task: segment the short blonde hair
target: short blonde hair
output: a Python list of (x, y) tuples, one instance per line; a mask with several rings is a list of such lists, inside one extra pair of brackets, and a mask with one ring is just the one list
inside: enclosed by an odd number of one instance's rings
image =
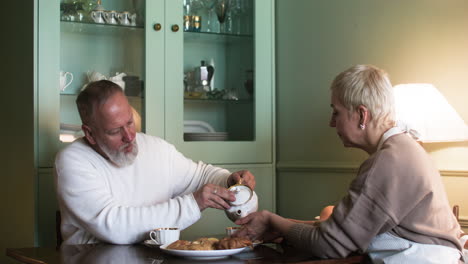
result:
[(371, 121), (378, 125), (390, 122), (394, 122), (395, 116), (393, 88), (387, 73), (383, 70), (373, 65), (355, 65), (337, 75), (333, 81), (330, 88), (332, 92), (343, 105), (351, 112), (361, 105), (367, 106), (372, 117)]

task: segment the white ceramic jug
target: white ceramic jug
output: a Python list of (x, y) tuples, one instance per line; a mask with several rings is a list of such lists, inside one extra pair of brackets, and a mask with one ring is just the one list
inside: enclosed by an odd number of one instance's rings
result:
[[(62, 92), (72, 83), (73, 79), (73, 74), (70, 72), (66, 72), (62, 71), (60, 72), (59, 85), (60, 89)], [(68, 81), (66, 80), (69, 79)]]
[(255, 192), (247, 186), (241, 184), (237, 184), (227, 188), (232, 192), (234, 192), (236, 199), (235, 201), (230, 203), (231, 207), (224, 211), (229, 219), (234, 222), (237, 220), (246, 216), (249, 214), (258, 210), (258, 198)]

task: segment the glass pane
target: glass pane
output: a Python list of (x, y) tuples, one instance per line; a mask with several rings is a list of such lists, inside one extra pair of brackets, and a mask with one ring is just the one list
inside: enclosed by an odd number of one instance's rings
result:
[(253, 141), (255, 133), (254, 117), (255, 113), (254, 86), (254, 64), (253, 0), (184, 0), (184, 134), (184, 141)]
[(65, 0), (60, 3), (61, 14), (60, 29), (60, 104), (60, 141), (69, 142), (82, 135), (80, 118), (75, 103), (77, 95), (89, 82), (104, 79), (113, 81), (121, 86), (128, 97), (130, 103), (137, 112), (136, 117), (145, 120), (142, 116), (144, 87), (144, 9), (144, 1), (136, 0), (115, 0), (102, 2), (97, 0)]

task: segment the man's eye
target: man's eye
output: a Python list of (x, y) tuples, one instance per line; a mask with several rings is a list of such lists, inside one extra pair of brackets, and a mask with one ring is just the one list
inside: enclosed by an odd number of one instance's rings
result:
[(120, 130), (112, 130), (107, 133), (110, 135), (114, 135), (118, 134)]

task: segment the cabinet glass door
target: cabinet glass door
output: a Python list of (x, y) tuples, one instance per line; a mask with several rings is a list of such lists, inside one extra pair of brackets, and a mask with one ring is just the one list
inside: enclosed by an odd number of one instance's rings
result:
[(141, 130), (141, 117), (143, 106), (144, 76), (144, 40), (143, 1), (117, 0), (108, 1), (86, 0), (63, 0), (60, 5), (61, 16), (60, 21), (60, 138), (62, 142), (72, 141), (76, 138), (82, 136), (80, 119), (76, 108), (75, 101), (78, 93), (90, 82), (104, 79), (113, 81), (121, 86), (134, 109), (137, 123), (137, 129)]
[(89, 82), (104, 79), (112, 81), (121, 86), (133, 107), (138, 129), (145, 130), (144, 118), (145, 68), (145, 0), (45, 0), (39, 2), (39, 66), (38, 70), (39, 134), (39, 167), (51, 167), (57, 151), (65, 145), (83, 135), (81, 128), (81, 122), (75, 102), (78, 94)]
[(185, 0), (183, 4), (184, 14), (183, 20), (184, 40), (184, 129), (183, 137), (185, 141), (253, 141), (255, 128), (254, 121), (254, 114), (253, 85), (254, 69), (253, 0)]
[[(271, 162), (272, 112), (271, 104), (272, 96), (272, 33), (271, 29), (272, 3), (268, 0), (180, 0), (178, 11), (170, 14), (176, 16), (181, 24), (182, 35), (178, 38), (174, 36), (172, 46), (180, 46), (183, 52), (168, 50), (169, 58), (181, 61), (174, 73), (184, 76), (165, 89), (169, 99), (166, 137), (189, 157), (213, 163), (238, 163)], [(258, 38), (258, 30), (263, 31), (264, 39)], [(266, 66), (267, 68), (259, 72), (258, 68)], [(259, 46), (265, 51), (259, 52)]]

